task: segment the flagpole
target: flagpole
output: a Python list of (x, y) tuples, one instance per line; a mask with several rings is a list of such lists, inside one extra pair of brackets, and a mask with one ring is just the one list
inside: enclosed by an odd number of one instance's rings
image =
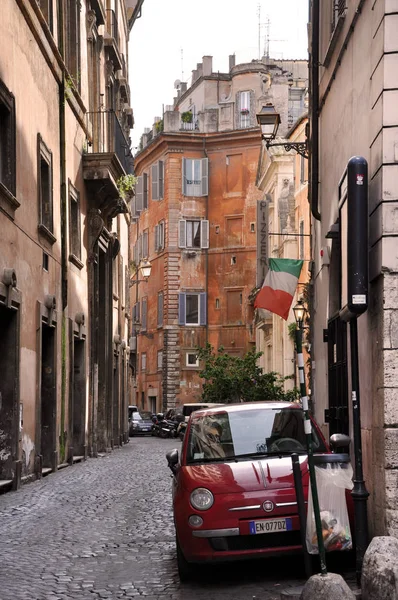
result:
[(308, 398), (306, 391), (304, 363), (302, 348), (302, 342), (303, 320), (297, 319), (297, 326), (295, 334), (298, 367), (299, 371), (300, 393), (302, 405), (304, 413), (304, 425), (307, 447), (309, 475), (310, 481), (315, 522), (320, 562), (321, 574), (326, 576), (327, 570), (321, 520), (314, 462), (313, 449), (312, 428), (309, 411)]

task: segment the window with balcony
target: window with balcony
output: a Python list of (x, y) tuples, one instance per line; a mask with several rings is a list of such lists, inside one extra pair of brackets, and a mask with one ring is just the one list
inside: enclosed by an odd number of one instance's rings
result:
[(206, 293), (197, 293), (185, 292), (179, 294), (179, 325), (188, 325), (192, 326), (197, 325), (205, 325), (207, 320), (206, 311)]
[(183, 158), (182, 165), (182, 195), (199, 197), (208, 195), (208, 158), (200, 159), (195, 159)]
[(10, 207), (16, 209), (19, 205), (15, 199), (16, 191), (16, 135), (15, 112), (15, 99), (13, 95), (0, 79), (0, 196)]
[(151, 171), (152, 183), (152, 200), (159, 200), (163, 199), (164, 189), (164, 165), (163, 161), (158, 161), (156, 164), (152, 165)]
[(69, 215), (69, 250), (70, 248), (69, 260), (75, 264), (80, 270), (83, 266), (81, 260), (81, 224), (80, 201), (80, 193), (69, 180), (68, 185)]
[(48, 148), (39, 133), (38, 136), (38, 189), (39, 211), (39, 231), (46, 236), (51, 243), (55, 242), (53, 222), (53, 185), (52, 178), (53, 170), (52, 153)]
[(241, 91), (238, 96), (238, 101), (239, 119), (238, 128), (249, 128), (251, 125), (251, 91)]
[(191, 248), (193, 249), (209, 248), (209, 220), (201, 220), (179, 220), (179, 248)]

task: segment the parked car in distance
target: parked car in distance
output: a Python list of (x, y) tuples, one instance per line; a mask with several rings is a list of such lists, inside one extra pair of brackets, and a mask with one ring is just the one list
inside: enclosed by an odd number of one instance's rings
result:
[[(300, 404), (284, 402), (255, 402), (225, 405), (193, 412), (189, 420), (180, 453), (177, 449), (169, 451), (166, 455), (173, 477), (173, 507), (176, 531), (177, 560), (180, 580), (187, 580), (192, 574), (194, 564), (302, 552), (296, 496), (292, 471), (291, 454), (297, 452), (303, 477), (304, 495), (307, 500), (309, 484), (303, 414)], [(330, 458), (331, 451), (317, 424), (312, 420), (312, 436), (315, 454)], [(347, 446), (350, 438), (339, 436), (335, 446)]]
[(134, 411), (132, 414), (131, 419), (129, 423), (129, 435), (132, 436), (142, 434), (150, 435), (152, 432), (153, 422), (151, 418), (151, 413), (149, 413)]

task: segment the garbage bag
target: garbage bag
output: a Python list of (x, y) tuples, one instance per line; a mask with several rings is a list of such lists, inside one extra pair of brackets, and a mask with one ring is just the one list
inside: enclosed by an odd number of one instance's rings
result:
[[(353, 470), (350, 464), (344, 465), (344, 469), (339, 463), (329, 463), (322, 467), (315, 467), (320, 513), (325, 551), (337, 551), (350, 550), (352, 546), (352, 538), (346, 502), (346, 490), (353, 489)], [(306, 537), (307, 551), (311, 554), (319, 554), (311, 488), (309, 486)]]

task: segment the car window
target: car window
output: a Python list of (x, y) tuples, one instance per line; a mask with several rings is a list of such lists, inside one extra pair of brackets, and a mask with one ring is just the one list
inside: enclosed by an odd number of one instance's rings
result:
[(183, 415), (185, 416), (189, 416), (193, 413), (192, 412), (206, 408), (207, 408), (207, 405), (203, 404), (205, 405), (192, 405), (194, 406), (184, 405), (183, 408)]
[[(188, 445), (187, 461), (191, 463), (196, 461), (226, 458), (235, 458), (243, 455), (293, 453), (306, 453), (306, 441), (304, 427), (303, 410), (294, 408), (278, 409), (263, 408), (251, 409), (227, 413), (226, 411), (199, 416), (193, 415)], [(312, 432), (314, 451), (319, 452), (326, 451), (323, 441), (319, 438), (313, 426)]]
[(132, 416), (132, 419), (135, 421), (141, 421), (142, 419), (141, 414), (140, 416), (139, 412), (134, 412)]
[(139, 414), (141, 415), (142, 419), (147, 420), (151, 420), (152, 416), (152, 413), (148, 411), (141, 411)]

